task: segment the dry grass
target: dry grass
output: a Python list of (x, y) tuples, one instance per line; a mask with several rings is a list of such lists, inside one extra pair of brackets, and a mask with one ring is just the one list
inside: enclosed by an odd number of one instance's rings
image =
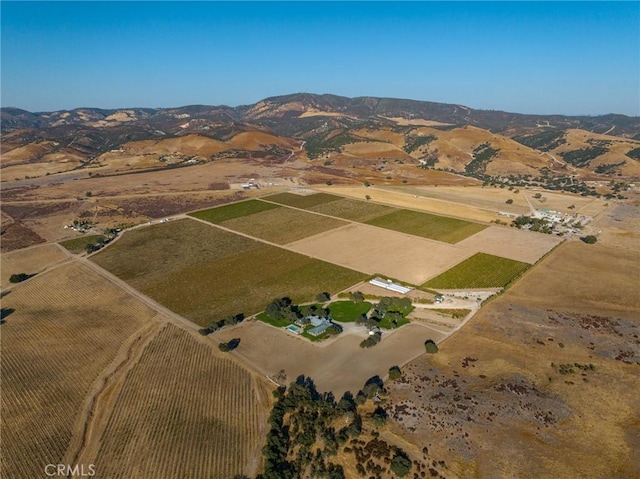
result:
[(0, 285), (4, 288), (9, 285), (9, 277), (13, 274), (25, 273), (28, 274), (36, 274), (48, 267), (69, 258), (58, 246), (51, 244), (44, 245), (32, 247), (28, 249), (2, 254), (1, 259), (2, 266), (1, 271), (1, 280)]
[(225, 358), (214, 352), (210, 343), (206, 344), (185, 331), (168, 324), (145, 349), (139, 361), (127, 376), (112, 413), (95, 464), (101, 477), (119, 478), (140, 477), (205, 477), (226, 479), (238, 474), (255, 474), (255, 464), (249, 464), (262, 444), (267, 411), (264, 402), (257, 393), (258, 387), (253, 376), (229, 357)]
[[(427, 363), (417, 359), (407, 370), (409, 381), (415, 386), (416, 396), (411, 388), (393, 387), (390, 404), (409, 404), (409, 412), (415, 412), (417, 418), (405, 417), (413, 429), (397, 428), (405, 438), (415, 443), (430, 442), (430, 454), (448, 464), (447, 477), (567, 477), (638, 477), (640, 469), (635, 458), (637, 419), (640, 413), (636, 392), (640, 387), (636, 366), (612, 358), (620, 351), (637, 349), (637, 319), (640, 312), (637, 284), (640, 268), (635, 252), (570, 242), (561, 245), (502, 296), (486, 305), (466, 327), (440, 345), (440, 352)], [(595, 314), (619, 323), (619, 334), (589, 326), (588, 318)], [(594, 364), (595, 371), (562, 375), (551, 364), (575, 364)], [(456, 412), (445, 413), (453, 402), (465, 408), (459, 421), (454, 420)], [(499, 392), (510, 383), (526, 387), (506, 394)], [(426, 402), (416, 395), (431, 397), (442, 392), (445, 398)], [(431, 441), (435, 430), (442, 441)], [(420, 421), (423, 413), (430, 415), (428, 421)], [(568, 319), (558, 322), (558, 314)]]
[(58, 268), (15, 288), (2, 300), (3, 308), (15, 309), (2, 326), (2, 414), (3, 456), (1, 473), (3, 477), (42, 477), (45, 465), (60, 463), (71, 440), (80, 408), (91, 386), (103, 370), (115, 357), (124, 341), (146, 323), (156, 317), (156, 313), (131, 298), (109, 282), (86, 268), (73, 264)]

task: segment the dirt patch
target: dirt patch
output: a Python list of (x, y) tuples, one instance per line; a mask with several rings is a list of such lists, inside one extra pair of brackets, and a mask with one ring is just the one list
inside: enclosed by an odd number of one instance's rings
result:
[(424, 341), (429, 338), (438, 340), (442, 337), (433, 337), (436, 333), (417, 324), (406, 325), (390, 333), (384, 333), (381, 343), (370, 349), (359, 348), (359, 344), (367, 335), (366, 330), (362, 327), (362, 335), (344, 334), (328, 344), (314, 344), (282, 329), (278, 329), (256, 320), (214, 333), (217, 340), (226, 341), (236, 337), (241, 338), (241, 346), (233, 353), (259, 371), (273, 378), (283, 369), (287, 378), (282, 380), (287, 384), (301, 374), (311, 377), (320, 391), (332, 391), (338, 398), (347, 390), (355, 394), (362, 386), (366, 380), (376, 375), (383, 376), (388, 372), (389, 367), (402, 364), (424, 352)]

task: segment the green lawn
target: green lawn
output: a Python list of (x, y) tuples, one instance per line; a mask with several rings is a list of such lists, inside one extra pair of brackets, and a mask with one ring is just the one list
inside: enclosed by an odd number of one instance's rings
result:
[(325, 193), (317, 193), (305, 196), (291, 193), (282, 193), (278, 194), (272, 195), (263, 198), (266, 200), (285, 205), (305, 209), (321, 204), (337, 201), (342, 199), (342, 197)]
[(274, 320), (270, 318), (264, 311), (256, 315), (256, 319), (266, 323), (275, 327), (285, 327), (292, 323), (290, 323), (286, 319)]
[(395, 329), (400, 327), (410, 322), (410, 320), (405, 317), (404, 317), (397, 321), (397, 324), (393, 324), (385, 315), (385, 318), (382, 318), (380, 322), (378, 324), (379, 327), (383, 329)]
[(242, 217), (268, 210), (280, 208), (280, 206), (256, 200), (248, 200), (240, 202), (190, 213), (189, 215), (209, 222), (218, 224), (231, 219)]
[(438, 289), (492, 288), (504, 287), (513, 279), (530, 267), (530, 264), (483, 253), (477, 253), (436, 277), (426, 282), (423, 286)]
[(72, 253), (77, 254), (86, 252), (85, 248), (87, 244), (96, 244), (107, 237), (103, 235), (87, 235), (76, 238), (60, 242), (59, 244)]
[(367, 224), (381, 227), (392, 230), (449, 243), (456, 243), (486, 228), (484, 225), (463, 220), (408, 210), (397, 210), (397, 211), (366, 221)]
[(329, 304), (328, 309), (332, 319), (338, 322), (355, 322), (357, 318), (371, 310), (372, 304), (368, 302), (356, 303), (352, 301), (337, 301)]

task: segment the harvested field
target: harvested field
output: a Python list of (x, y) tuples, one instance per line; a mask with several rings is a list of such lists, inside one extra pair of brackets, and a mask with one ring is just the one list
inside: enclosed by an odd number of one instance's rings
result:
[(222, 341), (227, 341), (233, 338), (240, 338), (242, 346), (232, 353), (252, 365), (259, 371), (272, 377), (282, 370), (285, 370), (287, 384), (301, 374), (311, 377), (320, 391), (332, 391), (338, 398), (347, 390), (355, 394), (363, 385), (365, 381), (375, 375), (384, 376), (392, 365), (400, 365), (424, 353), (424, 343), (427, 338), (438, 340), (445, 336), (418, 324), (409, 324), (391, 332), (385, 332), (381, 343), (370, 349), (359, 348), (359, 344), (367, 334), (366, 329), (362, 327), (362, 335), (344, 333), (331, 343), (315, 345), (306, 340), (288, 333), (283, 328), (275, 328), (260, 321), (251, 321), (229, 329), (225, 328), (214, 334)]
[(319, 291), (337, 292), (363, 279), (364, 274), (268, 245), (209, 226), (194, 220), (182, 220), (138, 229), (126, 233), (117, 242), (91, 257), (98, 264), (173, 311), (202, 325), (229, 315), (242, 313), (249, 315), (261, 311), (267, 303), (277, 297), (289, 296), (296, 302), (310, 301)]
[(225, 227), (267, 241), (279, 244), (285, 244), (339, 227), (348, 224), (343, 221), (290, 208), (277, 208), (243, 217), (227, 220), (220, 224)]
[(429, 288), (446, 289), (487, 288), (504, 287), (513, 279), (530, 267), (530, 264), (483, 253), (477, 253), (436, 277), (426, 282), (423, 286)]
[[(475, 221), (489, 222), (498, 219), (505, 219), (493, 211), (454, 201), (445, 201), (437, 199), (422, 197), (406, 192), (405, 187), (397, 187), (393, 191), (379, 187), (369, 188), (361, 186), (353, 186), (347, 187), (337, 186), (325, 187), (317, 186), (316, 189), (330, 192), (348, 197), (364, 200), (366, 195), (371, 196), (371, 202), (381, 203), (395, 207), (406, 208)], [(466, 181), (470, 178), (454, 177)], [(436, 189), (442, 188), (438, 185)], [(474, 185), (477, 180), (473, 180)]]
[(364, 222), (395, 211), (395, 208), (374, 203), (344, 198), (336, 201), (315, 206), (308, 208), (312, 211), (353, 221)]
[(292, 243), (286, 247), (303, 254), (313, 255), (327, 261), (370, 274), (381, 274), (413, 284), (419, 284), (455, 265), (462, 258), (470, 255), (474, 252), (451, 245), (362, 224), (350, 224), (350, 225)]
[(212, 223), (219, 224), (225, 221), (273, 209), (279, 208), (279, 206), (256, 200), (249, 200), (191, 213), (189, 215)]
[(68, 258), (64, 251), (57, 246), (52, 244), (46, 244), (8, 253), (2, 254), (1, 259), (2, 267), (0, 272), (1, 276), (1, 287), (4, 288), (10, 284), (9, 279), (12, 274), (17, 274), (21, 273), (30, 274), (35, 274), (41, 272), (46, 268), (62, 261)]
[(562, 238), (552, 235), (498, 226), (491, 226), (461, 241), (457, 245), (472, 250), (533, 264), (555, 246), (562, 242)]
[(330, 203), (342, 199), (341, 197), (325, 193), (317, 193), (309, 195), (304, 195), (289, 193), (282, 193), (278, 194), (272, 195), (263, 198), (263, 199), (284, 205), (289, 206), (306, 209), (323, 204)]
[(453, 218), (406, 210), (400, 210), (373, 219), (366, 222), (368, 224), (388, 229), (448, 243), (456, 243), (486, 228), (487, 226)]
[(241, 474), (255, 474), (256, 451), (261, 449), (268, 410), (266, 398), (260, 397), (256, 381), (248, 371), (236, 363), (231, 357), (225, 358), (214, 352), (211, 345), (169, 323), (145, 349), (139, 361), (127, 375), (106, 429), (96, 462), (96, 469), (102, 477), (205, 477), (225, 479)]
[(42, 477), (45, 465), (61, 463), (72, 438), (80, 410), (86, 395), (100, 374), (114, 359), (125, 341), (144, 325), (156, 317), (156, 313), (89, 269), (75, 263), (57, 268), (13, 289), (10, 294), (2, 299), (3, 308), (15, 309), (2, 326), (2, 412), (1, 419), (3, 446), (0, 476), (8, 478)]

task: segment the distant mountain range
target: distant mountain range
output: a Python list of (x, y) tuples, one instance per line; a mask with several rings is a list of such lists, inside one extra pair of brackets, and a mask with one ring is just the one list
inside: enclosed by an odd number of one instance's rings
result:
[[(329, 94), (321, 95), (300, 93), (267, 98), (254, 104), (235, 107), (195, 105), (161, 109), (143, 108), (113, 109), (81, 108), (68, 111), (42, 112), (34, 113), (15, 108), (1, 108), (3, 167), (27, 162), (52, 161), (70, 157), (79, 163), (73, 168), (85, 168), (100, 163), (101, 155), (144, 140), (165, 141), (174, 138), (186, 138), (179, 148), (174, 141), (169, 151), (202, 162), (230, 156), (239, 157), (250, 150), (252, 158), (294, 154), (297, 145), (310, 162), (320, 159), (335, 170), (352, 167), (357, 162), (387, 159), (417, 166), (471, 176), (483, 180), (508, 176), (533, 177), (544, 175), (555, 178), (572, 176), (582, 179), (603, 179), (614, 177), (628, 180), (640, 177), (640, 118), (614, 114), (595, 116), (529, 115), (497, 111), (477, 110), (460, 105), (401, 99), (366, 97), (348, 98)], [(218, 143), (209, 145), (206, 154), (188, 145), (192, 138), (207, 138)], [(261, 140), (237, 141), (241, 133), (259, 135)], [(153, 154), (146, 145), (146, 155)]]

